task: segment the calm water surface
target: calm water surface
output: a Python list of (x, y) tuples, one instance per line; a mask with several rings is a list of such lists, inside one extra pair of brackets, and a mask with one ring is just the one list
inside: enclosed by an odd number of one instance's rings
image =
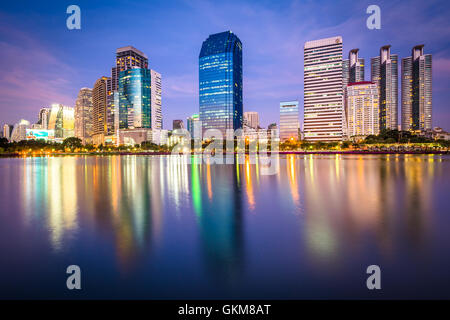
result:
[[(209, 165), (196, 160), (189, 164), (182, 158), (174, 156), (139, 156), (20, 158), (0, 159), (0, 298), (294, 298), (450, 298), (450, 157), (435, 155), (314, 155), (287, 156), (278, 157), (279, 171), (276, 175), (261, 175), (261, 166), (246, 161), (232, 165)], [(66, 267), (72, 264), (80, 265), (82, 272), (82, 291), (66, 290)], [(374, 293), (366, 288), (366, 267), (372, 264), (380, 265), (382, 271), (381, 290)]]

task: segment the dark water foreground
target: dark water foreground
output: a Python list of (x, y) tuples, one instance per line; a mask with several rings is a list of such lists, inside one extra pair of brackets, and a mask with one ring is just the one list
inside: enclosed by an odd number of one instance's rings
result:
[[(194, 159), (192, 164), (177, 156), (141, 156), (20, 158), (0, 159), (0, 298), (255, 298), (285, 299), (308, 298), (450, 298), (450, 155), (279, 155), (279, 172), (274, 175), (261, 175), (261, 166), (247, 161), (231, 165), (209, 165)], [(82, 273), (82, 291), (69, 291), (66, 287), (66, 267), (73, 264), (80, 266)], [(366, 286), (366, 267), (373, 264), (381, 267), (381, 291), (369, 291)]]

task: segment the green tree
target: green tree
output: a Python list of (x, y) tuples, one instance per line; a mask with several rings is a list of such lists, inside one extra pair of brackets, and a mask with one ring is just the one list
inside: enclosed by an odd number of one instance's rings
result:
[(76, 137), (69, 137), (64, 140), (62, 144), (63, 148), (68, 148), (72, 149), (81, 148), (82, 146), (82, 140)]

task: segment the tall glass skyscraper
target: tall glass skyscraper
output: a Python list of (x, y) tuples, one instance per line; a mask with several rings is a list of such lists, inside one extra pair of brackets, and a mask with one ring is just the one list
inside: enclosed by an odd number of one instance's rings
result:
[(242, 128), (243, 118), (242, 79), (242, 44), (239, 38), (230, 31), (210, 35), (203, 43), (199, 57), (199, 112), (203, 130), (210, 129), (220, 129), (224, 134), (226, 129), (235, 129)]
[(145, 68), (134, 67), (120, 72), (119, 77), (119, 128), (122, 129), (147, 128), (151, 128), (151, 106), (150, 108), (151, 85), (150, 70)]

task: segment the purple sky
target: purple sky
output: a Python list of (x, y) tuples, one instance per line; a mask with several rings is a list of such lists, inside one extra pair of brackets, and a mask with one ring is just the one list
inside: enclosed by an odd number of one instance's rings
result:
[[(315, 0), (283, 1), (127, 1), (17, 1), (13, 3), (3, 1), (0, 5), (0, 123), (14, 123), (23, 118), (34, 122), (41, 107), (56, 103), (73, 106), (80, 87), (92, 87), (96, 79), (104, 75), (109, 76), (117, 47), (132, 45), (148, 54), (150, 67), (160, 72), (163, 78), (163, 119), (165, 128), (171, 129), (173, 119), (183, 119), (198, 111), (198, 56), (202, 42), (210, 34), (232, 29), (243, 42), (244, 111), (258, 111), (263, 126), (279, 121), (279, 101), (298, 99), (303, 105), (303, 45), (305, 41), (338, 35), (343, 37), (345, 58), (351, 48), (360, 48), (360, 56), (366, 59), (366, 80), (370, 80), (370, 57), (377, 56), (381, 45), (392, 44), (392, 53), (398, 54), (400, 58), (409, 56), (413, 45), (425, 44), (425, 53), (433, 53), (433, 125), (450, 130), (450, 18), (450, 1), (321, 1)], [(66, 25), (66, 7), (72, 3), (80, 6), (82, 15), (81, 30), (67, 30)], [(367, 30), (366, 25), (366, 9), (371, 3), (381, 6), (381, 30)]]

